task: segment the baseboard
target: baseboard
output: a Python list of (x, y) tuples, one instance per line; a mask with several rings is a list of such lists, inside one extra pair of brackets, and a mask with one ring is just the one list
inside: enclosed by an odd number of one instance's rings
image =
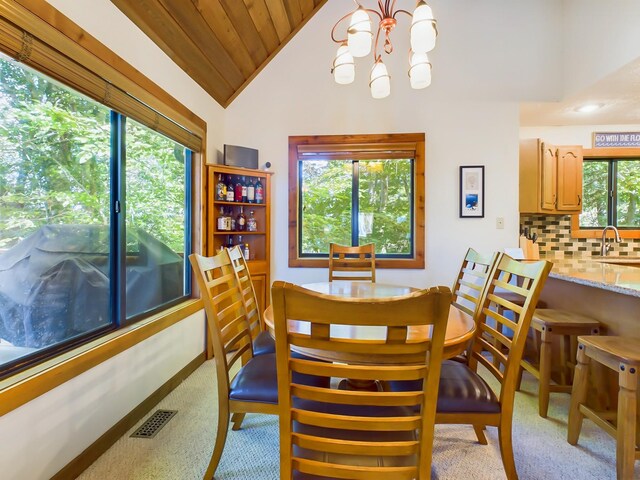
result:
[(178, 386), (205, 361), (205, 353), (199, 355), (138, 405), (129, 413), (68, 464), (53, 476), (51, 480), (58, 480), (75, 479), (104, 453), (156, 405), (174, 389)]

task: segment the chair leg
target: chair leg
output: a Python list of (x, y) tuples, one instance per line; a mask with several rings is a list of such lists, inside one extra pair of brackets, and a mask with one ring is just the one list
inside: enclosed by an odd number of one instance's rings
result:
[(231, 429), (235, 431), (240, 430), (243, 421), (246, 415), (246, 413), (241, 413), (235, 412), (232, 416), (231, 420), (233, 424)]
[(621, 364), (619, 374), (619, 381), (620, 385), (618, 397), (617, 434), (617, 450), (616, 454), (617, 474), (617, 479), (633, 479), (634, 473), (636, 434), (636, 417), (637, 401), (636, 397), (637, 389), (637, 380), (636, 369), (627, 365)]
[(485, 427), (484, 425), (473, 425), (474, 430), (479, 443), (483, 445), (487, 445), (488, 443), (486, 437), (484, 433)]
[(575, 370), (568, 419), (568, 432), (567, 441), (572, 445), (576, 445), (578, 441), (582, 425), (583, 415), (580, 411), (580, 405), (585, 402), (587, 393), (588, 383), (588, 370), (590, 358), (586, 356), (585, 345), (578, 345), (577, 364)]
[(514, 457), (512, 441), (512, 425), (511, 418), (507, 418), (503, 417), (498, 428), (498, 433), (501, 455), (507, 479), (510, 480), (517, 480), (518, 478)]
[(560, 335), (560, 373), (561, 385), (568, 385), (568, 378), (567, 374), (568, 366), (568, 360), (570, 353), (568, 350), (569, 348), (568, 339), (567, 335)]
[(215, 472), (221, 458), (225, 444), (229, 425), (229, 411), (228, 404), (224, 404), (220, 403), (218, 412), (218, 422), (215, 443), (212, 455), (203, 480), (213, 480)]
[(521, 391), (521, 387), (523, 374), (524, 368), (521, 366), (519, 366), (518, 374), (517, 378), (516, 387), (516, 391)]
[(552, 333), (545, 327), (542, 332), (541, 341), (539, 367), (539, 393), (538, 397), (539, 409), (539, 415), (543, 418), (547, 417), (549, 401), (551, 362), (551, 354), (552, 348), (551, 341)]

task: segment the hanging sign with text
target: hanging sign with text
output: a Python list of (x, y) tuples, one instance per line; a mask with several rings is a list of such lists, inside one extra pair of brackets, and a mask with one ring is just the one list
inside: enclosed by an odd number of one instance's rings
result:
[(602, 132), (604, 133), (594, 132), (593, 135), (593, 148), (616, 147), (640, 147), (640, 132)]

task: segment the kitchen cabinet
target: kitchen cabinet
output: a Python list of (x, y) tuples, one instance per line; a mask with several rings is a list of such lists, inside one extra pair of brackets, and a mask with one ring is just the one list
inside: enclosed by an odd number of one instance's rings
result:
[(557, 146), (538, 139), (527, 139), (520, 142), (519, 207), (520, 213), (567, 214), (580, 212), (582, 208), (582, 163), (583, 159), (581, 146)]
[[(262, 312), (270, 304), (270, 221), (271, 195), (270, 178), (272, 173), (266, 171), (220, 165), (207, 165), (207, 231), (206, 251), (209, 256), (214, 255), (222, 248), (239, 244), (243, 247), (248, 247), (249, 255), (247, 262), (256, 294), (259, 307)], [(216, 188), (221, 181), (235, 186), (239, 182), (254, 189), (247, 201), (239, 201), (234, 197), (232, 202)], [(221, 217), (234, 218), (233, 226), (221, 221)], [(241, 212), (245, 217), (243, 227), (239, 226), (239, 216)], [(249, 218), (254, 220), (254, 227), (249, 227)], [(258, 197), (258, 185), (260, 183), (261, 197)]]

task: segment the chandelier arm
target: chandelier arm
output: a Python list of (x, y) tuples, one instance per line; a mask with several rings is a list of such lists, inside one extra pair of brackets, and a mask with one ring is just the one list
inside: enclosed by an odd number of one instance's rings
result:
[(397, 14), (399, 13), (403, 13), (410, 17), (412, 17), (412, 13), (409, 12), (405, 10), (399, 9), (400, 10), (396, 10), (393, 14), (393, 18), (395, 19)]
[(332, 40), (336, 43), (342, 43), (346, 41), (348, 39), (339, 40), (335, 38), (335, 31), (339, 24), (349, 17), (353, 15), (353, 14), (357, 9), (356, 7), (356, 9), (345, 15), (336, 22), (333, 27), (331, 32), (331, 36)]
[(382, 15), (377, 11), (372, 9), (363, 9), (368, 12), (373, 13), (379, 17), (377, 18), (379, 18), (381, 22), (383, 19)]
[(374, 64), (378, 62), (381, 58), (381, 53), (379, 56), (377, 53), (378, 42), (380, 34), (381, 29), (380, 26), (377, 30), (374, 46), (373, 51), (374, 60)]

